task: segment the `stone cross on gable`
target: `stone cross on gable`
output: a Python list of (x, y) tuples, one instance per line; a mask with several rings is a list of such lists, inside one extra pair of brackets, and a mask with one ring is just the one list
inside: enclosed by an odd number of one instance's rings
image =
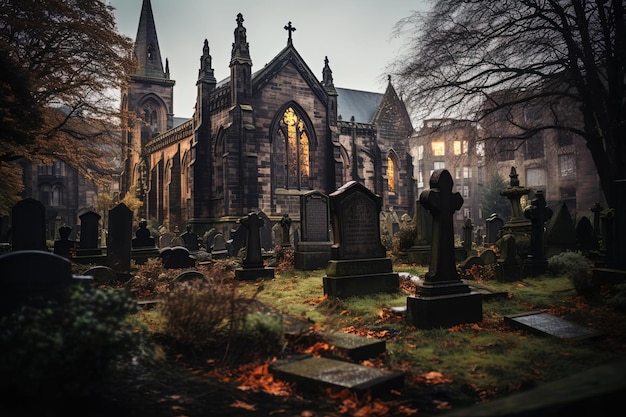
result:
[(292, 43), (292, 32), (296, 31), (296, 28), (292, 26), (292, 22), (290, 21), (289, 20), (288, 25), (284, 26), (284, 29), (288, 31), (288, 45), (291, 45)]
[(452, 193), (453, 181), (449, 171), (443, 169), (434, 171), (430, 179), (430, 189), (422, 192), (420, 196), (420, 203), (429, 210), (433, 218), (432, 235), (432, 247), (429, 270), (425, 276), (425, 282), (436, 282), (458, 280), (458, 274), (456, 269), (455, 258), (453, 218), (454, 212), (462, 207), (464, 200), (458, 192)]

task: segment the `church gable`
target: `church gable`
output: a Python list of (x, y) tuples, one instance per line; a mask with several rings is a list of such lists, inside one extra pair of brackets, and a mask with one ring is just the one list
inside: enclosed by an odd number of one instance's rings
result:
[(399, 98), (395, 90), (389, 81), (387, 89), (373, 119), (373, 123), (376, 124), (379, 138), (384, 139), (388, 139), (399, 138), (403, 139), (407, 138), (413, 133), (413, 129), (410, 117), (403, 102)]

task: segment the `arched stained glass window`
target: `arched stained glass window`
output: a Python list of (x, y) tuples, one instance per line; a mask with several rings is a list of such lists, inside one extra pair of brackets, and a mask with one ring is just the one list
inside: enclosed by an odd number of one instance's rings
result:
[(392, 193), (395, 192), (396, 182), (396, 169), (395, 164), (391, 156), (388, 156), (387, 167), (387, 174), (388, 192)]
[(290, 106), (285, 110), (279, 123), (278, 134), (280, 140), (279, 147), (283, 149), (283, 152), (277, 152), (274, 165), (275, 173), (275, 178), (279, 187), (290, 188), (310, 188), (310, 147), (309, 138), (304, 121), (298, 113)]

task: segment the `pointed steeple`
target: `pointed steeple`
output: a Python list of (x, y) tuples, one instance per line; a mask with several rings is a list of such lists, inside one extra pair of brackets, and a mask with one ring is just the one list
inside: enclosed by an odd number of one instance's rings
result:
[(143, 0), (139, 24), (134, 47), (134, 55), (139, 65), (134, 75), (153, 78), (169, 78), (169, 74), (164, 73), (157, 35), (156, 27), (153, 16), (152, 8), (150, 0)]
[(215, 84), (216, 80), (214, 76), (214, 70), (212, 67), (212, 58), (210, 54), (209, 44), (207, 39), (204, 39), (203, 53), (200, 59), (200, 66), (198, 78), (198, 81), (207, 82)]
[(328, 90), (332, 88), (334, 91), (334, 85), (332, 73), (332, 70), (330, 69), (328, 57), (326, 56), (324, 61), (323, 76), (322, 85)]
[(252, 65), (252, 64), (249, 52), (249, 45), (247, 41), (246, 33), (246, 29), (243, 25), (244, 20), (242, 14), (238, 13), (236, 20), (237, 24), (237, 27), (234, 32), (234, 36), (235, 40), (232, 45), (231, 60), (230, 64), (231, 66), (236, 63), (243, 64), (247, 64)]

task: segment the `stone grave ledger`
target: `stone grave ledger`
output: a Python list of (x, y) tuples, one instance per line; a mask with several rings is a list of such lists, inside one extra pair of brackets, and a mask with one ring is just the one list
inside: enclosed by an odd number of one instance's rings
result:
[(324, 293), (330, 296), (339, 298), (383, 292), (395, 292), (399, 290), (399, 275), (393, 272), (392, 260), (386, 256), (386, 250), (380, 240), (380, 228), (379, 215), (381, 207), (381, 198), (359, 183), (352, 180), (330, 195), (330, 205), (333, 222), (333, 234), (335, 241), (331, 248), (331, 258), (327, 266), (326, 275), (323, 279)]
[(318, 191), (312, 191), (300, 197), (300, 205), (302, 236), (302, 240), (296, 244), (296, 249), (294, 253), (294, 264), (297, 269), (304, 270), (312, 270), (326, 267), (331, 256), (331, 248), (332, 242), (330, 241), (329, 230), (330, 215), (329, 200), (328, 196)]

